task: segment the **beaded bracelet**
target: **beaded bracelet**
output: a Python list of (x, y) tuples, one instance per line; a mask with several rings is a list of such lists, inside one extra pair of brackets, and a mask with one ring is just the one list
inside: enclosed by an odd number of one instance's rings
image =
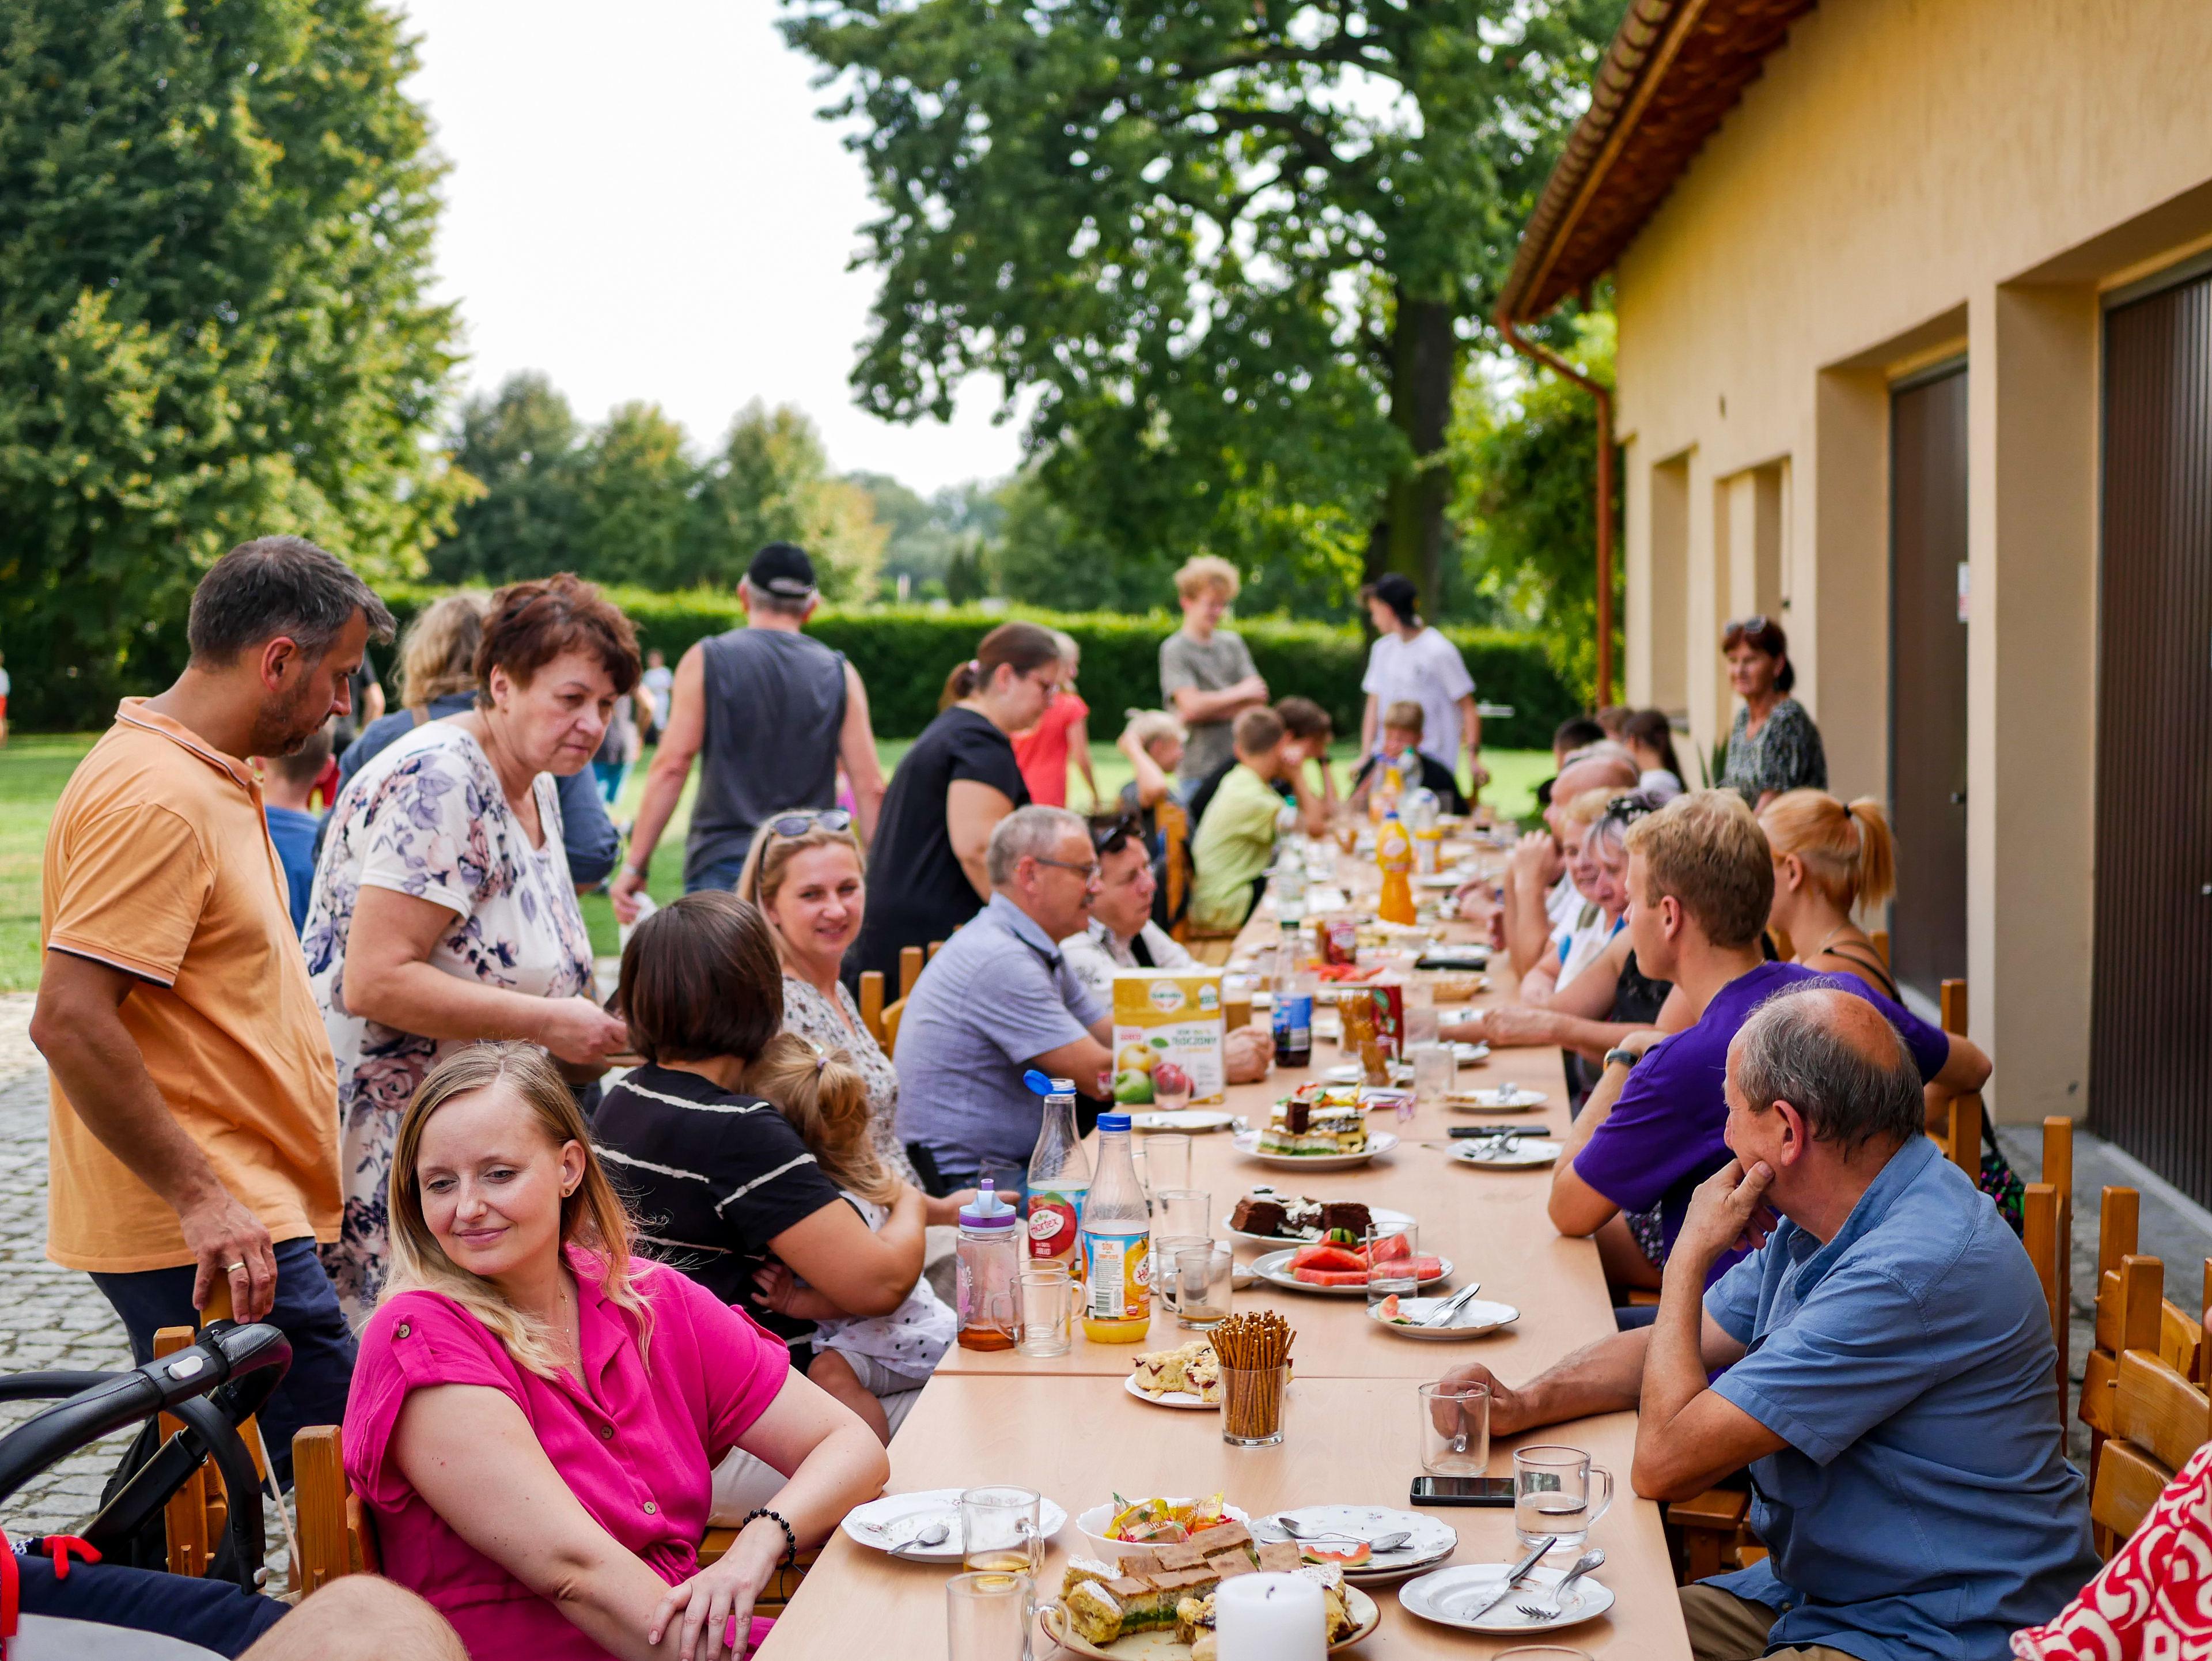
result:
[(794, 1566), (797, 1548), (795, 1534), (788, 1522), (775, 1511), (766, 1508), (757, 1508), (747, 1514), (738, 1528), (740, 1532), (754, 1520), (763, 1517), (775, 1521), (782, 1531), (787, 1542), (787, 1552), (780, 1567), (787, 1567)]

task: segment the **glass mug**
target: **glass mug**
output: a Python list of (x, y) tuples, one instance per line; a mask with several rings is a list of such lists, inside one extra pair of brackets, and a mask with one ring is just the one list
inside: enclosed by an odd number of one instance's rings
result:
[(959, 1501), (964, 1568), (971, 1572), (1035, 1575), (1042, 1567), (1044, 1544), (1041, 1529), (1042, 1498), (1036, 1490), (1013, 1486), (988, 1486), (963, 1491)]
[(1032, 1576), (1022, 1572), (994, 1571), (957, 1574), (947, 1581), (947, 1652), (950, 1661), (1029, 1661), (1031, 1656), (1030, 1629), (1036, 1609)]
[(1603, 1515), (1613, 1500), (1613, 1483), (1611, 1471), (1594, 1465), (1584, 1451), (1560, 1445), (1539, 1445), (1521, 1448), (1513, 1453), (1515, 1530), (1523, 1548), (1533, 1548), (1542, 1542), (1580, 1551), (1592, 1526)]

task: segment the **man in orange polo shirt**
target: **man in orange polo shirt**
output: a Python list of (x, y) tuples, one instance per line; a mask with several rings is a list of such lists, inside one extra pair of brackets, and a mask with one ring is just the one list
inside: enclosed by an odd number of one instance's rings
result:
[(334, 1062), (290, 921), (288, 882), (265, 829), (259, 785), (241, 757), (289, 755), (349, 703), (349, 683), (371, 636), (390, 638), (392, 617), (362, 581), (330, 554), (295, 536), (241, 544), (216, 563), (193, 593), (187, 630), (192, 655), (177, 683), (156, 697), (125, 699), (111, 727), (71, 776), (48, 830), (42, 889), (43, 974), (31, 1032), (51, 1068), (49, 1258), (88, 1271), (124, 1320), (142, 1366), (161, 1326), (191, 1324), (222, 1283), (240, 1320), (271, 1319), (293, 1344), (292, 1367), (260, 1416), (280, 1479), (289, 1481), (291, 1433), (301, 1425), (342, 1420), (355, 1347), (314, 1248), (336, 1237), (341, 1206)]

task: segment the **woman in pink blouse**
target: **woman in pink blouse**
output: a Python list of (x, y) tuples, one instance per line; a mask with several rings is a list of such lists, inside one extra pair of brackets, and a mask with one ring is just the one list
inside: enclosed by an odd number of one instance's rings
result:
[[(629, 1220), (604, 1172), (569, 1089), (541, 1050), (507, 1043), (465, 1050), (434, 1069), (410, 1102), (396, 1138), (390, 1200), (395, 1275), (362, 1341), (344, 1428), (346, 1474), (376, 1518), (386, 1574), (426, 1597), (451, 1621), (477, 1661), (579, 1661), (606, 1656), (710, 1661), (759, 1640), (768, 1623), (750, 1621), (753, 1599), (791, 1549), (822, 1541), (848, 1510), (878, 1493), (889, 1469), (882, 1446), (860, 1419), (790, 1368), (785, 1347), (680, 1274), (631, 1256)], [(713, 1465), (738, 1445), (788, 1476), (720, 1561), (701, 1570), (695, 1550), (708, 1521)]]

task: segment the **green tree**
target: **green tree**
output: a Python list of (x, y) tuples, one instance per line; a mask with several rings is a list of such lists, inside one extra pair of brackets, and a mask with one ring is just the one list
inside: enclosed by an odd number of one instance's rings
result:
[(507, 581), (571, 568), (578, 562), (579, 484), (576, 450), (581, 432), (567, 400), (541, 373), (511, 376), (495, 394), (471, 397), (461, 407), (454, 434), (453, 464), (479, 487), (479, 493), (456, 511), (453, 532), (428, 555), (429, 573), (441, 582)]
[(1030, 439), (1049, 492), (1126, 558), (1165, 561), (1211, 549), (1256, 572), (1289, 566), (1304, 583), (1340, 587), (1346, 568), (1401, 569), (1436, 590), (1450, 483), (1445, 453), (1452, 390), (1621, 0), (1346, 0), (1327, 9), (1278, 0), (1085, 0), (1040, 10), (981, 0), (792, 0), (787, 35), (842, 76), (847, 94), (828, 114), (862, 123), (852, 140), (883, 213), (866, 230), (883, 283), (854, 383), (865, 405), (886, 417), (949, 417), (959, 381), (977, 371), (1036, 396)]
[(181, 661), (184, 599), (205, 566), (238, 539), (285, 530), (313, 536), (374, 577), (411, 573), (466, 486), (427, 445), (453, 361), (453, 318), (426, 298), (440, 167), (428, 150), (426, 118), (399, 90), (416, 58), (395, 13), (368, 0), (127, 0), (93, 6), (50, 0), (7, 0), (0, 8), (0, 630), (26, 724), (101, 719), (118, 691), (149, 689)]
[(670, 590), (707, 580), (693, 496), (702, 488), (702, 470), (689, 453), (686, 431), (655, 404), (635, 400), (617, 407), (574, 455), (576, 483), (578, 569), (594, 579)]
[(781, 539), (805, 547), (815, 563), (823, 593), (833, 601), (874, 599), (888, 528), (878, 520), (873, 501), (864, 486), (832, 476), (817, 429), (797, 406), (781, 405), (770, 411), (756, 400), (738, 414), (698, 491), (698, 551), (688, 581), (733, 584), (760, 546)]
[[(1452, 448), (1455, 467), (1468, 485), (1454, 506), (1466, 581), (1477, 593), (1509, 608), (1539, 635), (1556, 670), (1586, 703), (1594, 697), (1595, 676), (1595, 474), (1597, 450), (1595, 404), (1587, 392), (1546, 369), (1513, 384), (1510, 397), (1478, 376), (1464, 380), (1455, 413)], [(1613, 314), (1598, 311), (1573, 319), (1575, 339), (1557, 348), (1576, 366), (1606, 385), (1613, 385), (1614, 332)], [(1613, 616), (1620, 618), (1625, 593), (1616, 565)]]

